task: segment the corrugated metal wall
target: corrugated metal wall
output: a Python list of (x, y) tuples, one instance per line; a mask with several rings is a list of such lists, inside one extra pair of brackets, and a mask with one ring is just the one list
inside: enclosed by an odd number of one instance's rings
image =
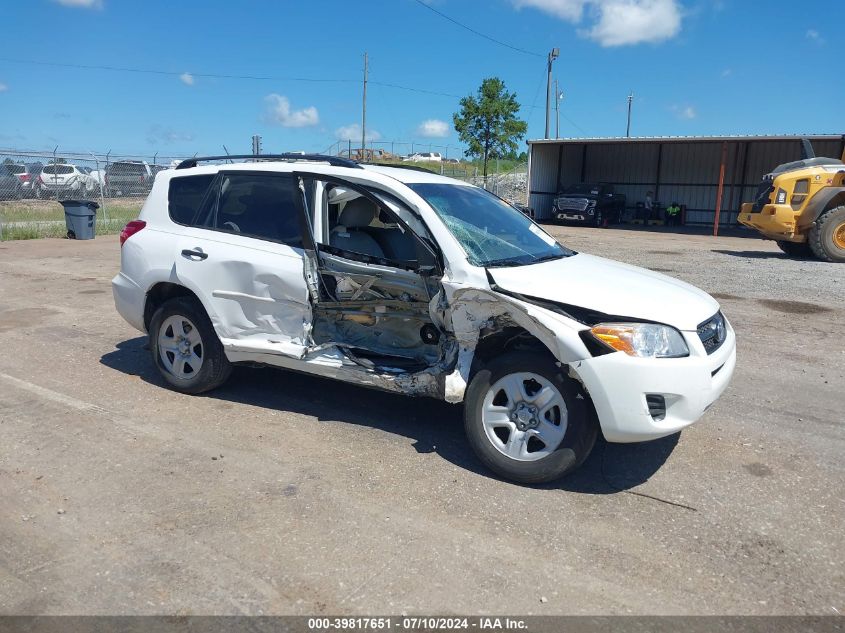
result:
[[(734, 225), (740, 204), (751, 200), (762, 177), (780, 164), (800, 159), (801, 146), (799, 140), (768, 140), (760, 138), (724, 140), (652, 141), (642, 142), (620, 141), (613, 142), (599, 141), (530, 144), (531, 164), (529, 205), (533, 208), (538, 219), (551, 219), (553, 194), (569, 185), (584, 182), (607, 182), (626, 195), (628, 208), (633, 209), (651, 190), (664, 207), (675, 201), (687, 206), (687, 223), (692, 224), (713, 224), (723, 146), (726, 146), (724, 183), (720, 224)], [(813, 143), (816, 155), (839, 158), (842, 150), (842, 140), (818, 140)]]

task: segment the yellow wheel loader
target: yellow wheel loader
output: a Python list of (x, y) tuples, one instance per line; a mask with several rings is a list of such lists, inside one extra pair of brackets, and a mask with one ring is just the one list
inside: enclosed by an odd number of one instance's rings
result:
[(738, 218), (741, 223), (757, 230), (767, 238), (774, 240), (786, 254), (799, 257), (816, 257), (824, 261), (845, 263), (845, 152), (841, 160), (816, 157), (809, 141), (805, 138), (802, 142), (802, 160), (780, 165), (764, 177), (753, 202), (743, 204)]

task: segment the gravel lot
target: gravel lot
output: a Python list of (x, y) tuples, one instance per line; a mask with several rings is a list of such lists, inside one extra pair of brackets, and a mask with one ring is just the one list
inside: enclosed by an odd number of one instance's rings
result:
[(428, 400), (413, 400), (277, 370), (238, 369), (226, 387), (203, 398), (166, 391), (153, 369), (143, 338), (114, 313), (109, 282), (119, 265), (116, 237), (84, 242), (41, 240), (0, 244), (0, 530), (0, 614), (395, 614), (403, 613), (626, 614), (830, 614), (845, 612), (845, 472), (845, 266), (785, 259), (770, 241), (625, 230), (549, 227), (567, 246), (658, 270), (696, 284), (716, 296), (739, 334), (739, 364), (731, 387), (701, 421), (680, 435), (641, 445), (600, 445), (582, 470), (558, 484), (530, 489), (497, 480), (476, 463), (463, 438), (459, 408)]

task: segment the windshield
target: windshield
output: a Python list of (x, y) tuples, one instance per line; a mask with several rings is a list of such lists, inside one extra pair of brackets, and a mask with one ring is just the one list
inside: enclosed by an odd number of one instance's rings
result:
[(550, 236), (522, 213), (494, 195), (478, 187), (446, 184), (421, 183), (407, 185), (432, 207), (467, 253), (469, 262), (473, 265), (487, 267), (524, 265), (552, 259), (556, 259), (575, 254), (560, 245)]
[(585, 183), (573, 185), (565, 189), (564, 193), (569, 194), (576, 194), (597, 195), (599, 192), (600, 186), (595, 184)]

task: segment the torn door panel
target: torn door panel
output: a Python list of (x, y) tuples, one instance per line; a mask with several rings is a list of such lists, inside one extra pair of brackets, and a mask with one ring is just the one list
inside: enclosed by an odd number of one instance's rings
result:
[(213, 320), (222, 344), (228, 349), (233, 347), (261, 349), (271, 349), (275, 352), (301, 357), (309, 343), (311, 316), (311, 307), (307, 293), (301, 284), (289, 283), (287, 275), (270, 273), (267, 266), (258, 266), (242, 261), (227, 261), (225, 266), (219, 266), (211, 294), (217, 318)]

